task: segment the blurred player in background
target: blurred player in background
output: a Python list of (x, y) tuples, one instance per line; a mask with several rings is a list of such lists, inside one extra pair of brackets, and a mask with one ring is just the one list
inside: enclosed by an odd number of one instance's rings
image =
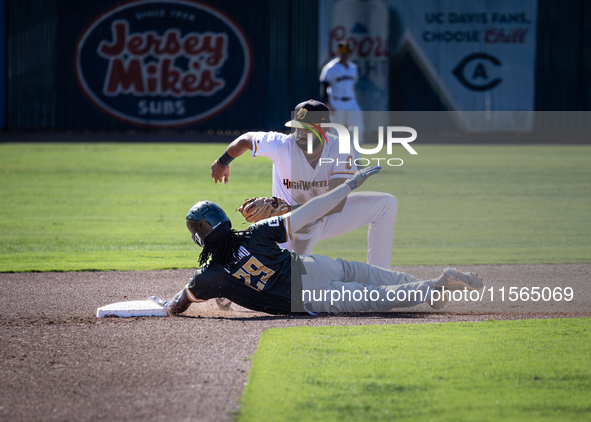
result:
[[(331, 114), (331, 121), (342, 125), (348, 128), (353, 136), (353, 128), (357, 126), (359, 143), (361, 146), (364, 129), (363, 118), (360, 107), (357, 101), (355, 91), (355, 86), (358, 80), (358, 70), (356, 64), (349, 60), (352, 50), (351, 45), (346, 41), (341, 41), (337, 46), (338, 57), (327, 63), (323, 68), (320, 75), (320, 90), (321, 100), (328, 104), (333, 111)], [(355, 158), (360, 157), (354, 148), (353, 148)]]

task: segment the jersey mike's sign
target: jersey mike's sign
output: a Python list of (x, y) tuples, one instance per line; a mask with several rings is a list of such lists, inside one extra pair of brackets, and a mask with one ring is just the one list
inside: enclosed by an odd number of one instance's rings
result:
[(101, 110), (113, 117), (133, 125), (151, 127), (175, 127), (192, 125), (207, 120), (227, 108), (240, 96), (248, 81), (251, 70), (251, 52), (249, 44), (240, 27), (227, 15), (207, 4), (185, 0), (156, 1), (140, 0), (120, 4), (104, 12), (93, 20), (79, 37), (75, 51), (75, 71), (80, 87), (91, 102)]

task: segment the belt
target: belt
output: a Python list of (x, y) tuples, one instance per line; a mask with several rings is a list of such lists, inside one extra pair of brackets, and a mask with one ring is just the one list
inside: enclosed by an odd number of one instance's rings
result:
[(352, 97), (340, 97), (342, 98), (336, 97), (332, 97), (333, 100), (342, 101), (349, 101), (353, 99)]

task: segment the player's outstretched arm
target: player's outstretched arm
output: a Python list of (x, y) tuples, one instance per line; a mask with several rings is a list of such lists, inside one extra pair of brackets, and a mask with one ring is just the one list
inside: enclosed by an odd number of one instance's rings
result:
[(177, 293), (170, 301), (167, 306), (167, 312), (169, 316), (175, 316), (187, 310), (192, 303), (189, 299), (185, 290), (183, 289)]
[(223, 154), (219, 158), (215, 160), (211, 166), (212, 175), (211, 176), (217, 184), (218, 182), (228, 184), (230, 171), (229, 166), (231, 161), (238, 157), (248, 150), (252, 150), (252, 143), (256, 135), (256, 132), (247, 132), (236, 139), (228, 146)]
[(349, 193), (363, 184), (367, 178), (380, 171), (382, 167), (378, 166), (374, 166), (365, 168), (356, 172), (354, 176), (338, 187), (324, 194), (314, 198), (298, 208), (291, 213), (291, 231), (295, 232), (310, 222), (320, 218), (331, 210), (340, 202), (347, 197)]
[[(339, 203), (331, 210), (326, 214), (322, 217), (324, 217), (338, 213), (340, 213), (343, 209), (346, 203), (346, 199), (344, 199)], [(332, 178), (329, 183), (329, 191), (334, 189), (338, 187), (342, 184), (346, 182), (347, 179), (341, 178)]]

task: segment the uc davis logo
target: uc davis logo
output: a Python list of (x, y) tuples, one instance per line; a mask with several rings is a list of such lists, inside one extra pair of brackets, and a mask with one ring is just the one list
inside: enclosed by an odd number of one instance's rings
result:
[(474, 91), (482, 91), (489, 90), (497, 86), (503, 79), (497, 78), (490, 80), (488, 69), (501, 66), (500, 60), (493, 56), (486, 53), (475, 53), (464, 58), (456, 67), (452, 72), (460, 82), (467, 88)]
[(240, 27), (221, 11), (203, 3), (187, 0), (140, 0), (120, 4), (102, 13), (87, 26), (79, 38), (76, 47), (74, 64), (79, 85), (90, 101), (102, 111), (129, 124), (147, 127), (176, 127), (192, 125), (207, 120), (227, 108), (240, 96), (250, 78), (252, 58), (250, 46)]

